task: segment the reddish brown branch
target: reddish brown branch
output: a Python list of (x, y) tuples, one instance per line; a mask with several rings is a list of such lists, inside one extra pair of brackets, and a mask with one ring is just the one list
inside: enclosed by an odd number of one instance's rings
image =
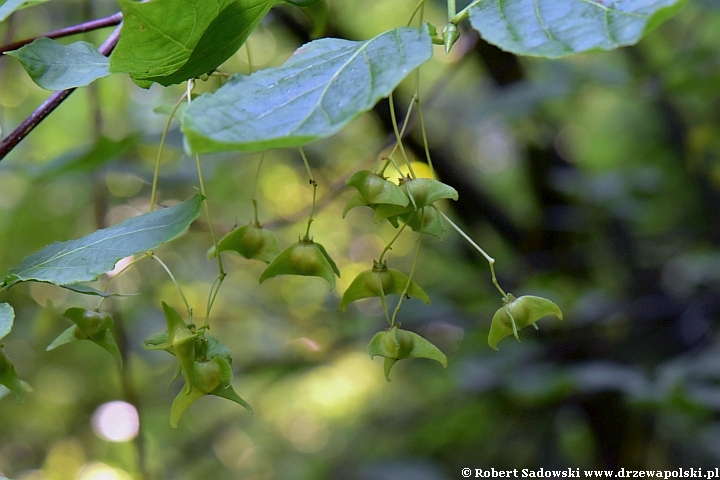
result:
[(0, 54), (17, 49), (25, 45), (30, 43), (38, 38), (51, 38), (51, 39), (64, 37), (95, 30), (102, 28), (119, 24), (122, 20), (122, 12), (106, 17), (86, 22), (46, 33), (42, 35), (19, 41), (0, 47)]

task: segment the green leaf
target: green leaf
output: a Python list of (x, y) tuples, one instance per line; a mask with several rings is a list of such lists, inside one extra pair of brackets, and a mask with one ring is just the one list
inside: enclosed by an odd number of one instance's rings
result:
[(638, 42), (647, 31), (648, 24), (652, 27), (657, 25), (656, 15), (660, 18), (668, 18), (668, 9), (680, 6), (679, 0), (482, 0), (469, 9), (471, 24), (485, 40), (515, 54), (555, 58), (592, 50), (610, 50)]
[(155, 0), (148, 2), (138, 2), (131, 0), (119, 0), (124, 19), (120, 40), (110, 58), (110, 72), (127, 72), (139, 84), (144, 87), (156, 82), (166, 85), (178, 83), (213, 70), (235, 52), (271, 7), (273, 2), (269, 0), (185, 0), (181, 2), (174, 0)]
[(0, 22), (4, 21), (6, 18), (14, 12), (20, 9), (25, 8), (39, 4), (44, 3), (49, 0), (0, 0)]
[(118, 297), (124, 297), (138, 295), (136, 294), (125, 294), (113, 293), (101, 291), (89, 286), (81, 284), (72, 284), (68, 285), (59, 285), (63, 288), (82, 294), (95, 296), (99, 296), (103, 298)]
[(0, 303), (0, 341), (8, 334), (9, 334), (12, 328), (14, 319), (14, 311), (11, 305), (4, 303)]
[(109, 75), (109, 59), (103, 55), (90, 43), (82, 41), (66, 45), (47, 38), (40, 38), (17, 50), (5, 53), (17, 58), (35, 83), (42, 88), (49, 90), (62, 90), (70, 88), (86, 86), (98, 79)]
[(360, 114), (372, 108), (378, 100), (389, 95), (396, 86), (417, 67), (429, 60), (432, 54), (432, 45), (427, 29), (400, 28), (386, 32), (368, 41), (358, 42), (336, 39), (323, 39), (311, 42), (298, 49), (282, 67), (259, 71), (250, 76), (236, 75), (214, 93), (202, 95), (183, 114), (183, 131), (193, 154), (228, 150), (257, 151), (274, 148), (299, 146), (314, 140), (332, 135)]
[(200, 213), (203, 196), (196, 195), (191, 198), (174, 206), (143, 214), (126, 220), (114, 226), (96, 231), (79, 239), (63, 242), (56, 242), (29, 256), (16, 268), (11, 270), (3, 279), (2, 287), (7, 288), (17, 283), (27, 281), (40, 281), (64, 286), (85, 281), (93, 281), (100, 275), (113, 269), (117, 261), (128, 256), (151, 250), (183, 233)]
[(0, 346), (0, 384), (5, 386), (14, 394), (18, 403), (22, 403), (24, 400), (25, 389), (23, 386), (23, 382), (19, 379), (14, 366), (3, 350), (2, 346)]
[(273, 5), (273, 0), (238, 0), (231, 3), (214, 19), (198, 42), (186, 63), (178, 70), (172, 74), (167, 76), (143, 78), (143, 80), (153, 81), (166, 86), (181, 83), (187, 80), (210, 72), (230, 58), (238, 50), (268, 12)]
[(138, 137), (130, 136), (117, 141), (112, 140), (106, 137), (99, 137), (94, 144), (89, 147), (69, 154), (63, 155), (49, 162), (42, 164), (35, 168), (30, 170), (31, 175), (35, 180), (40, 181), (54, 179), (61, 175), (72, 172), (94, 172), (101, 166), (111, 160), (115, 159), (131, 147), (137, 143)]
[(551, 301), (542, 297), (528, 295), (516, 298), (509, 294), (505, 304), (497, 310), (493, 317), (489, 334), (488, 341), (490, 347), (497, 350), (497, 343), (504, 338), (513, 334), (519, 342), (517, 331), (530, 325), (532, 325), (537, 328), (536, 322), (542, 318), (548, 316), (555, 316), (562, 320), (563, 315), (559, 307)]

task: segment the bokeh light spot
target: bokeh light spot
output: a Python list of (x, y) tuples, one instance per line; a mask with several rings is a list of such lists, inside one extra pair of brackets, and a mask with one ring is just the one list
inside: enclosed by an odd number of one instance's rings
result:
[(131, 440), (137, 436), (139, 429), (139, 418), (138, 413), (135, 407), (127, 402), (119, 401), (112, 401), (99, 406), (93, 414), (92, 423), (93, 430), (102, 439), (113, 442), (123, 442)]
[[(109, 467), (109, 466), (99, 462), (93, 462), (83, 466), (80, 471), (77, 478), (79, 480), (132, 480), (132, 477), (127, 472)], [(110, 402), (113, 403), (123, 403), (121, 402)]]

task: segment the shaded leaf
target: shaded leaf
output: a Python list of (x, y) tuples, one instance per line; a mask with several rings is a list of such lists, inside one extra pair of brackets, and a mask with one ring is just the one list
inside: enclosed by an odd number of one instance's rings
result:
[(3, 289), (24, 281), (40, 281), (60, 285), (68, 285), (84, 281), (93, 281), (100, 275), (113, 269), (117, 261), (128, 256), (148, 251), (179, 236), (201, 212), (202, 196), (197, 195), (172, 207), (157, 210), (128, 219), (114, 226), (96, 231), (79, 239), (63, 242), (56, 242), (29, 256), (18, 267), (11, 270), (2, 282)]
[(116, 158), (132, 146), (137, 143), (137, 138), (133, 136), (129, 136), (117, 141), (112, 140), (106, 137), (101, 137), (90, 147), (79, 151), (64, 155), (30, 170), (32, 176), (39, 181), (53, 179), (58, 176), (71, 172), (93, 172), (101, 166), (111, 160)]
[(94, 81), (110, 74), (108, 58), (101, 54), (94, 45), (83, 41), (65, 45), (47, 38), (39, 38), (17, 50), (5, 53), (17, 58), (35, 83), (42, 88), (49, 90), (61, 90), (88, 85)]
[(372, 108), (378, 100), (389, 95), (396, 86), (411, 72), (432, 56), (431, 40), (426, 29), (402, 28), (386, 32), (368, 41), (358, 42), (336, 39), (323, 39), (311, 42), (298, 49), (283, 66), (257, 72), (250, 76), (236, 75), (214, 93), (202, 95), (183, 114), (183, 132), (193, 153), (204, 153), (228, 150), (257, 151), (273, 148), (299, 146), (314, 140), (332, 135), (360, 114)]
[(14, 366), (3, 350), (2, 346), (0, 346), (0, 383), (10, 390), (15, 396), (18, 403), (22, 403), (24, 401), (25, 389), (17, 374)]
[(71, 284), (69, 285), (61, 285), (61, 287), (78, 293), (88, 295), (99, 296), (104, 298), (117, 297), (121, 297), (134, 296), (139, 294), (123, 294), (107, 292), (101, 291), (92, 287), (86, 285), (80, 284)]
[(650, 30), (676, 10), (682, 4), (681, 0), (509, 0), (482, 0), (471, 7), (469, 13), (472, 26), (477, 29), (485, 40), (515, 54), (554, 58), (592, 50), (609, 50), (636, 43)]

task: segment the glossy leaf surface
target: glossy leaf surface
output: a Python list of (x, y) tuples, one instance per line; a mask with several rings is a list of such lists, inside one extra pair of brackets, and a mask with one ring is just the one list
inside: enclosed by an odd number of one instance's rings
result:
[(11, 270), (3, 280), (2, 286), (6, 288), (19, 282), (28, 281), (40, 281), (60, 285), (68, 285), (84, 281), (93, 281), (100, 275), (113, 269), (117, 261), (128, 256), (148, 251), (179, 236), (200, 213), (202, 200), (201, 195), (197, 195), (172, 207), (160, 209), (131, 218), (106, 229), (101, 229), (78, 239), (64, 242), (56, 242), (29, 256), (18, 267)]
[(358, 42), (336, 39), (321, 39), (302, 46), (282, 66), (259, 71), (250, 76), (236, 75), (214, 93), (203, 95), (183, 113), (183, 131), (192, 153), (205, 153), (229, 150), (258, 151), (274, 148), (299, 146), (314, 140), (332, 135), (360, 114), (372, 108), (378, 100), (389, 95), (396, 86), (417, 67), (429, 60), (432, 54), (431, 41), (426, 29), (402, 28), (386, 32), (370, 40)]
[(482, 0), (470, 8), (470, 22), (486, 41), (515, 54), (555, 58), (592, 50), (609, 50), (638, 42), (644, 34), (674, 12), (681, 2), (677, 0)]
[(39, 38), (31, 43), (6, 54), (17, 58), (35, 83), (42, 88), (49, 90), (62, 90), (70, 88), (86, 86), (98, 79), (109, 75), (109, 60), (97, 50), (95, 46), (87, 42), (82, 41), (66, 45), (47, 38)]

